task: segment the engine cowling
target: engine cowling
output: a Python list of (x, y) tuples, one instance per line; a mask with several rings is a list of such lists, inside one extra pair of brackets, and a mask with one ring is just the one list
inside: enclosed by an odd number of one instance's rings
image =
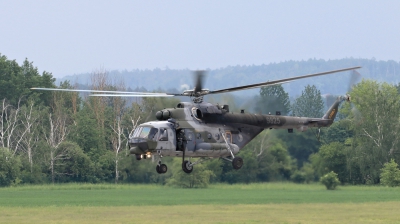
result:
[(161, 120), (167, 120), (172, 117), (172, 112), (169, 110), (162, 110), (157, 112), (156, 111), (156, 116), (157, 120), (163, 121)]

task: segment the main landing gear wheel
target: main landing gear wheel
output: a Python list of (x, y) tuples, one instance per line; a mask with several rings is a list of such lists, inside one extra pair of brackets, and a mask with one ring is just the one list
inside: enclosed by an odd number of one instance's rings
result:
[(161, 165), (157, 165), (156, 168), (157, 173), (162, 174), (167, 172), (167, 166), (164, 164), (159, 164)]
[(240, 157), (235, 157), (232, 161), (232, 165), (234, 169), (238, 170), (239, 169), (243, 166), (243, 159)]
[(193, 166), (190, 161), (185, 160), (182, 164), (182, 168), (184, 172), (189, 174), (190, 173), (193, 171)]

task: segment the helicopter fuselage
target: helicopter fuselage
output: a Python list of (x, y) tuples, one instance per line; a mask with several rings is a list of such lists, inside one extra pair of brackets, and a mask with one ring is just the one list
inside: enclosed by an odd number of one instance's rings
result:
[(279, 110), (273, 115), (267, 115), (247, 113), (243, 110), (239, 113), (230, 112), (228, 105), (219, 106), (208, 103), (201, 103), (197, 104), (187, 102), (179, 103), (177, 107), (164, 109), (156, 113), (157, 121), (146, 122), (138, 126), (129, 141), (131, 154), (139, 155), (143, 158), (149, 157), (154, 154), (162, 156), (173, 156), (182, 157), (184, 152), (186, 157), (219, 157), (223, 158), (235, 155), (247, 144), (265, 129), (287, 129), (290, 134), (294, 130), (305, 131), (310, 127), (326, 127), (331, 125), (336, 114), (339, 104), (343, 101), (338, 99), (322, 118), (316, 118), (285, 116), (280, 115)]

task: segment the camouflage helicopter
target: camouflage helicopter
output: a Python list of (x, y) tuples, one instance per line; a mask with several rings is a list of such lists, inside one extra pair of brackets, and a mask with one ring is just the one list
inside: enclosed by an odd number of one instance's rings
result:
[[(203, 101), (203, 97), (208, 94), (217, 94), (286, 83), (294, 80), (324, 75), (358, 69), (362, 67), (352, 67), (342, 69), (259, 83), (211, 91), (203, 88), (203, 71), (196, 71), (196, 81), (194, 89), (187, 90), (182, 93), (156, 93), (113, 91), (87, 90), (43, 88), (31, 88), (37, 90), (66, 91), (91, 92), (93, 96), (134, 97), (162, 97), (185, 96), (190, 97), (192, 102), (180, 102), (175, 108), (167, 108), (156, 112), (157, 121), (152, 121), (141, 124), (135, 129), (129, 140), (130, 154), (134, 154), (137, 160), (149, 158), (154, 155), (158, 155), (158, 162), (155, 170), (160, 174), (167, 173), (167, 165), (162, 163), (162, 156), (169, 156), (182, 157), (182, 170), (187, 173), (191, 173), (195, 165), (209, 158), (219, 158), (232, 163), (234, 169), (240, 169), (245, 161), (237, 155), (241, 149), (265, 129), (287, 129), (290, 134), (294, 130), (305, 131), (311, 127), (329, 127), (335, 119), (339, 106), (343, 101), (350, 100), (349, 95), (339, 96), (324, 115), (320, 118), (284, 116), (278, 111), (273, 115), (245, 113), (242, 109), (240, 113), (234, 113), (229, 110), (229, 105), (214, 105)], [(191, 162), (190, 158), (201, 158), (195, 162)]]

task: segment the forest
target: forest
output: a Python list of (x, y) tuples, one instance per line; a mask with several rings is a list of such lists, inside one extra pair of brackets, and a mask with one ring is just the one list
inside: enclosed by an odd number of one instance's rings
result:
[[(37, 68), (26, 59), (21, 65), (0, 54), (0, 186), (15, 186), (21, 184), (65, 183), (70, 182), (101, 183), (148, 183), (186, 187), (204, 187), (211, 183), (245, 183), (283, 181), (292, 181), (298, 183), (308, 183), (317, 181), (324, 175), (332, 171), (336, 173), (341, 184), (380, 184), (385, 176), (383, 169), (391, 163), (393, 186), (400, 185), (400, 172), (396, 163), (400, 158), (399, 148), (400, 112), (400, 88), (398, 84), (390, 83), (363, 75), (372, 73), (381, 78), (374, 66), (368, 66), (368, 60), (361, 60), (365, 67), (360, 71), (364, 78), (350, 89), (351, 102), (342, 104), (337, 119), (330, 128), (321, 129), (321, 135), (317, 136), (318, 129), (312, 129), (305, 132), (296, 131), (289, 135), (286, 130), (265, 130), (238, 153), (244, 160), (244, 166), (239, 170), (233, 170), (230, 164), (218, 159), (214, 159), (198, 165), (189, 176), (180, 169), (181, 158), (163, 158), (170, 168), (167, 173), (161, 175), (156, 172), (154, 158), (140, 161), (129, 155), (127, 139), (138, 124), (155, 119), (155, 112), (166, 107), (174, 107), (179, 103), (180, 99), (140, 98), (129, 99), (117, 97), (93, 97), (72, 92), (33, 91), (31, 87), (64, 88), (77, 88), (78, 84), (65, 80), (56, 85), (56, 79), (48, 72), (39, 73)], [(259, 90), (255, 105), (251, 110), (262, 113), (278, 110), (284, 115), (322, 117), (326, 108), (336, 96), (324, 97), (319, 85), (310, 78), (297, 95), (292, 97), (281, 85), (264, 87)], [(97, 90), (126, 90), (130, 88), (125, 81), (104, 69), (91, 72), (89, 88)], [(228, 104), (237, 113), (242, 105), (233, 99), (233, 95), (226, 95), (219, 98), (208, 99), (213, 103)], [(303, 67), (315, 68), (315, 61), (310, 61), (308, 66), (306, 62), (296, 62)], [(334, 62), (337, 67), (347, 67), (348, 61), (340, 65), (340, 60)], [(230, 66), (231, 73), (242, 74), (240, 70)], [(393, 72), (399, 64), (389, 61), (391, 67)], [(284, 67), (285, 63), (273, 65), (277, 67)], [(320, 64), (328, 63), (331, 68), (331, 62), (319, 61)], [(386, 72), (382, 77), (389, 76)]]

